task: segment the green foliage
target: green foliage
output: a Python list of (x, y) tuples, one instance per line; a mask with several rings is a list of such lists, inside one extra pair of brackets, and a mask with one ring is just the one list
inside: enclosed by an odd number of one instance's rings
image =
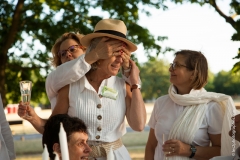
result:
[(168, 93), (168, 89), (170, 84), (169, 79), (169, 70), (168, 72), (169, 67), (169, 63), (163, 60), (161, 60), (155, 59), (155, 60), (144, 63), (141, 67), (141, 72), (142, 88), (141, 90), (144, 100), (150, 100), (158, 98), (160, 96), (164, 95)]
[[(123, 20), (126, 24), (128, 28), (128, 39), (137, 44), (141, 44), (144, 46), (146, 54), (153, 52), (157, 54), (164, 52), (169, 48), (161, 50), (163, 49), (156, 43), (165, 39), (165, 37), (155, 36), (151, 35), (147, 29), (138, 25), (139, 15), (139, 11), (149, 15), (150, 12), (139, 8), (140, 4), (142, 6), (146, 5), (155, 8), (166, 8), (166, 6), (162, 5), (161, 0), (154, 1), (138, 0), (122, 0), (116, 1), (104, 0), (98, 1), (76, 0), (41, 0), (37, 1), (29, 0), (3, 0), (0, 4), (0, 65), (0, 85), (5, 87), (0, 88), (0, 92), (2, 95), (4, 105), (6, 105), (5, 95), (7, 94), (8, 102), (18, 102), (20, 98), (18, 83), (21, 80), (33, 80), (33, 91), (32, 100), (37, 102), (46, 103), (46, 100), (42, 100), (46, 97), (45, 90), (45, 85), (44, 85), (46, 76), (50, 71), (49, 54), (52, 46), (57, 38), (65, 32), (74, 31), (79, 31), (85, 34), (92, 32), (96, 23), (104, 17), (98, 13), (97, 9), (109, 14), (109, 18), (114, 18)], [(39, 50), (40, 46), (39, 45), (43, 46), (44, 50)]]
[(240, 95), (240, 89), (239, 91), (240, 85), (240, 77), (239, 73), (235, 73), (223, 71), (220, 71), (216, 76), (213, 83), (215, 88), (215, 92), (224, 93), (224, 94), (233, 95)]
[(212, 91), (212, 93), (215, 89), (215, 87), (213, 83), (214, 81), (215, 76), (214, 75), (211, 71), (208, 71), (208, 82), (206, 86), (204, 88), (208, 91)]
[[(155, 61), (155, 56), (151, 56), (150, 53), (154, 53), (157, 55), (173, 50), (169, 47), (163, 48), (158, 43), (168, 38), (158, 35), (154, 36), (145, 28), (138, 25), (139, 16), (139, 12), (144, 13), (150, 17), (150, 11), (146, 10), (144, 6), (151, 6), (149, 7), (166, 10), (165, 0), (121, 0), (115, 1), (111, 0), (97, 0), (93, 1), (81, 0), (41, 0), (37, 1), (29, 0), (2, 0), (0, 4), (0, 82), (0, 91), (4, 105), (11, 102), (17, 103), (20, 99), (19, 84), (19, 80), (32, 80), (34, 84), (33, 89), (32, 100), (36, 102), (47, 103), (44, 83), (46, 76), (50, 71), (50, 66), (49, 57), (51, 48), (57, 38), (65, 32), (74, 31), (79, 31), (84, 34), (91, 33), (96, 23), (104, 17), (97, 11), (108, 14), (110, 18), (122, 19), (126, 24), (128, 28), (128, 39), (137, 44), (143, 45), (146, 54), (151, 61), (143, 65), (143, 70), (141, 70), (141, 74), (143, 82), (143, 94), (145, 99), (155, 98), (166, 93), (164, 89), (169, 87), (168, 75), (165, 71), (161, 73), (161, 65), (165, 66), (164, 62)], [(215, 0), (208, 1), (196, 0), (171, 0), (172, 2), (179, 3), (187, 2), (200, 4), (201, 6), (206, 4), (212, 6), (236, 31), (231, 39), (235, 41), (240, 41), (240, 19), (235, 20), (230, 16), (221, 14), (220, 9), (216, 4)], [(240, 3), (236, 0), (232, 0), (230, 4), (232, 14), (240, 15)], [(234, 65), (233, 71), (237, 73), (240, 69), (240, 61)], [(218, 88), (213, 85), (211, 80), (206, 87), (210, 90)], [(235, 58), (240, 59), (239, 52)], [(155, 62), (159, 67), (154, 66)], [(5, 100), (7, 95), (8, 102)], [(44, 49), (40, 50), (42, 45)], [(159, 74), (154, 75), (156, 71)], [(154, 93), (153, 97), (149, 96)]]

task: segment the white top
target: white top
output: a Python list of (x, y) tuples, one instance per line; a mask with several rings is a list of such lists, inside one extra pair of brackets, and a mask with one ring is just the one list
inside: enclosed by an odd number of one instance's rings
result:
[(11, 160), (16, 159), (15, 151), (14, 146), (12, 134), (10, 129), (8, 121), (6, 119), (5, 113), (4, 113), (2, 101), (1, 96), (0, 94), (0, 160)]
[[(165, 137), (165, 142), (168, 138), (168, 136), (172, 126), (176, 119), (180, 116), (184, 109), (184, 106), (181, 106), (173, 102), (169, 96), (165, 94), (165, 96), (160, 97), (156, 100), (152, 114), (148, 124), (150, 127), (154, 129), (156, 138), (158, 142), (155, 152), (154, 159), (156, 160), (163, 159), (164, 155), (163, 151), (162, 153), (162, 147), (163, 141), (162, 139), (164, 133)], [(209, 146), (210, 142), (210, 140), (208, 134), (221, 134), (222, 127), (223, 117), (224, 114), (220, 108), (219, 104), (216, 102), (211, 101), (211, 102), (207, 104), (208, 106), (205, 117), (204, 116), (203, 122), (196, 134), (194, 140), (192, 144), (194, 145), (201, 146)], [(198, 90), (192, 90), (189, 94), (193, 94)]]
[[(100, 84), (98, 94), (88, 81), (85, 76), (78, 81), (70, 84), (69, 97), (69, 106), (68, 113), (70, 116), (74, 116), (78, 117), (83, 120), (86, 124), (88, 128), (89, 136), (89, 140), (95, 141), (112, 142), (122, 137), (126, 132), (125, 118), (126, 108), (125, 100), (126, 94), (126, 86), (125, 81), (121, 78), (114, 76), (111, 77), (102, 81), (101, 86)], [(101, 90), (104, 85), (109, 87), (118, 91), (118, 96), (116, 100), (104, 97), (98, 96), (101, 94)], [(98, 127), (102, 127), (99, 132)]]
[(70, 83), (75, 82), (85, 75), (90, 69), (91, 67), (91, 65), (86, 62), (85, 59), (85, 54), (78, 57), (78, 58), (65, 63), (57, 67), (56, 70), (52, 71), (48, 76), (46, 80), (46, 92), (48, 97), (51, 104), (51, 109), (53, 110), (56, 104), (58, 90)]

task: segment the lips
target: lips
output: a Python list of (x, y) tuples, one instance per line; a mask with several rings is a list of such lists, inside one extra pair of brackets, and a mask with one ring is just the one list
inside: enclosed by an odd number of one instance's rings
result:
[(110, 66), (117, 70), (119, 70), (120, 66), (118, 65), (111, 64), (113, 65)]

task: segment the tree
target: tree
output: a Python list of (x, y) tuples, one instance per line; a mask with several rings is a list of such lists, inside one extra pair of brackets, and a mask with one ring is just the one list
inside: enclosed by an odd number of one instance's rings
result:
[[(78, 30), (82, 33), (91, 33), (96, 23), (103, 17), (97, 13), (97, 8), (108, 13), (110, 18), (122, 19), (126, 24), (128, 28), (128, 39), (137, 44), (141, 44), (144, 46), (146, 55), (153, 51), (157, 54), (166, 52), (170, 48), (162, 48), (156, 43), (167, 38), (165, 37), (155, 36), (151, 35), (147, 29), (142, 27), (137, 24), (139, 18), (138, 13), (140, 11), (150, 16), (150, 12), (138, 6), (144, 6), (146, 5), (155, 8), (166, 8), (166, 6), (162, 5), (160, 0), (149, 1), (141, 0), (120, 0), (116, 1), (104, 0), (96, 0), (92, 1), (82, 0), (43, 0), (39, 1), (25, 0), (3, 0), (0, 4), (0, 31), (1, 35), (0, 40), (0, 91), (4, 105), (4, 107), (7, 103), (6, 96), (14, 102), (18, 102), (20, 97), (18, 81), (23, 80), (33, 80), (32, 100), (37, 101), (45, 94), (45, 89), (44, 85), (46, 76), (49, 72), (50, 66), (48, 59), (50, 50), (56, 39), (65, 32)], [(21, 44), (26, 44), (27, 41), (27, 47)], [(39, 46), (44, 46), (42, 50)]]
[(234, 96), (235, 95), (240, 95), (240, 90), (239, 92), (240, 84), (240, 78), (239, 73), (234, 73), (223, 71), (221, 71), (215, 76), (213, 84), (214, 84), (215, 88), (215, 92), (223, 93), (226, 94)]
[(169, 66), (169, 62), (162, 60), (154, 59), (156, 60), (149, 61), (141, 65), (141, 72), (142, 88), (141, 90), (143, 98), (145, 101), (155, 99), (163, 95), (168, 94), (168, 89), (170, 85), (169, 76), (169, 70), (168, 72)]
[(215, 77), (213, 73), (209, 70), (208, 73), (208, 81), (205, 87), (204, 88), (208, 91), (214, 92), (215, 91), (215, 87), (213, 83), (214, 83), (214, 79)]
[[(231, 0), (229, 5), (230, 5), (231, 10), (228, 12), (232, 15), (226, 15), (217, 4), (216, 0), (170, 0), (175, 3), (179, 3), (183, 4), (185, 2), (195, 3), (201, 5), (201, 6), (205, 5), (209, 5), (214, 8), (217, 13), (223, 18), (224, 18), (226, 22), (230, 24), (236, 31), (237, 32), (232, 35), (232, 40), (235, 41), (240, 41), (240, 18), (239, 18), (235, 20), (234, 18), (238, 15), (240, 15), (240, 1), (238, 0)], [(236, 63), (235, 63), (232, 69), (232, 71), (236, 73), (236, 72), (240, 71), (240, 61)], [(237, 55), (232, 59), (240, 59), (240, 47), (237, 52)]]

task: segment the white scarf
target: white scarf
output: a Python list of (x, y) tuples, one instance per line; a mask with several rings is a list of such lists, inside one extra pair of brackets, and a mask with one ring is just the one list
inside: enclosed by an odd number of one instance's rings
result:
[[(168, 139), (177, 139), (183, 142), (188, 144), (192, 144), (195, 135), (197, 131), (200, 127), (203, 121), (207, 107), (207, 103), (211, 101), (215, 101), (219, 103), (224, 113), (223, 123), (221, 135), (221, 156), (231, 155), (233, 147), (232, 146), (232, 138), (228, 134), (229, 130), (231, 130), (231, 126), (232, 122), (231, 117), (235, 116), (237, 113), (234, 103), (231, 97), (227, 95), (213, 92), (208, 92), (203, 88), (199, 90), (195, 90), (194, 94), (187, 94), (181, 95), (177, 93), (173, 85), (170, 85), (168, 92), (170, 97), (175, 103), (186, 107), (183, 112), (181, 116), (179, 116), (172, 126)], [(175, 156), (173, 157), (169, 157), (169, 160), (187, 160), (190, 158), (179, 156)], [(234, 147), (236, 148), (240, 145), (236, 140), (235, 142), (236, 146)]]

